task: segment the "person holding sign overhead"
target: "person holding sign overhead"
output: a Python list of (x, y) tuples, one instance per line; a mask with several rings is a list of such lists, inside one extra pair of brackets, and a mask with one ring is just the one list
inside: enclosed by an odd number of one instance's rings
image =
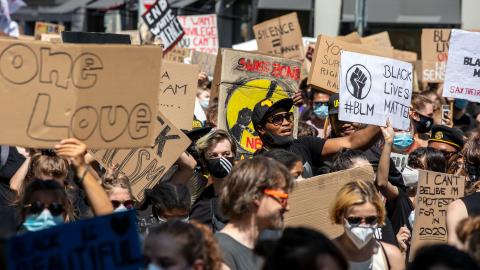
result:
[(365, 147), (375, 142), (380, 130), (378, 127), (370, 126), (344, 137), (329, 139), (325, 139), (314, 137), (303, 137), (296, 139), (293, 138), (293, 126), (294, 116), (290, 111), (293, 105), (293, 101), (290, 97), (276, 101), (269, 99), (263, 99), (256, 104), (252, 113), (252, 122), (262, 141), (262, 149), (258, 150), (256, 154), (276, 148), (282, 148), (295, 153), (302, 157), (304, 168), (303, 178), (314, 177), (314, 168), (320, 166), (322, 162), (322, 157), (334, 154), (340, 151), (344, 148), (349, 148), (353, 149)]

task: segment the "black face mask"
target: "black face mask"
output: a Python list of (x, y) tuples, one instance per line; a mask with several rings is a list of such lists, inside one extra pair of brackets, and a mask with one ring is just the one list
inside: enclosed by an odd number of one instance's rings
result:
[(414, 121), (415, 131), (416, 129), (417, 133), (426, 133), (430, 131), (433, 123), (433, 118), (421, 115), (419, 115), (420, 119), (417, 123), (417, 121)]
[(465, 171), (467, 172), (468, 176), (468, 181), (473, 183), (479, 181), (480, 179), (480, 166), (477, 166), (473, 164), (471, 164), (467, 162), (466, 164), (465, 162)]
[(216, 178), (224, 178), (231, 172), (233, 165), (233, 157), (220, 157), (222, 158), (208, 159), (207, 162), (207, 170), (210, 174)]
[(285, 146), (289, 144), (293, 141), (293, 137), (291, 136), (281, 136), (275, 135), (268, 131), (267, 132), (262, 138), (262, 140), (266, 145), (271, 146)]

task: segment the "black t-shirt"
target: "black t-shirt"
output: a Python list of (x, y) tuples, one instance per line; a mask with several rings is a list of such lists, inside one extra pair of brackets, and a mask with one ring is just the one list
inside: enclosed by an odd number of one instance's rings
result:
[(195, 203), (194, 203), (190, 212), (190, 219), (196, 220), (210, 227), (214, 233), (215, 232), (221, 230), (228, 221), (228, 218), (223, 214), (221, 210), (218, 196), (216, 196), (214, 190), (213, 185), (208, 185), (205, 189), (201, 194)]
[[(321, 165), (323, 160), (322, 155), (323, 148), (326, 140), (322, 138), (316, 137), (307, 136), (305, 137), (301, 137), (292, 141), (291, 143), (279, 148), (284, 149), (296, 154), (302, 158), (302, 162), (304, 166), (304, 172), (302, 176), (305, 178), (309, 178), (317, 175), (317, 168)], [(257, 155), (267, 151), (264, 147), (254, 154)]]
[(411, 227), (408, 219), (410, 214), (414, 209), (413, 204), (409, 198), (406, 192), (400, 189), (398, 196), (395, 200), (387, 200), (386, 204), (387, 214), (391, 221), (393, 230), (396, 235), (402, 226), (406, 225), (411, 232), (413, 231), (413, 228)]
[(469, 216), (476, 216), (480, 215), (480, 192), (475, 192), (475, 193), (468, 195), (460, 199), (464, 202), (464, 203), (466, 207), (468, 215)]
[(396, 234), (392, 228), (392, 224), (389, 218), (387, 216), (385, 220), (385, 225), (381, 226), (376, 229), (375, 235), (375, 239), (376, 239), (383, 242), (397, 246), (398, 246), (398, 244), (396, 240)]
[(17, 147), (9, 147), (9, 151), (7, 161), (5, 165), (6, 166), (1, 167), (0, 170), (0, 183), (3, 183), (9, 186), (10, 180), (12, 177), (25, 161), (25, 157), (18, 152), (16, 148)]

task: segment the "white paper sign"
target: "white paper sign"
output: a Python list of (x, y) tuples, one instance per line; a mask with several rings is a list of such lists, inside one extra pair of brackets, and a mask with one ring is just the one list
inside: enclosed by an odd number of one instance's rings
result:
[(402, 172), (408, 163), (408, 159), (409, 155), (401, 154), (392, 152), (390, 156), (394, 163), (396, 168), (399, 172)]
[(341, 52), (341, 64), (339, 77), (340, 93), (339, 119), (345, 121), (369, 124), (380, 126), (386, 126), (387, 117), (391, 119), (393, 127), (398, 129), (405, 130), (409, 129), (410, 125), (409, 112), (409, 107), (411, 103), (413, 68), (410, 63), (389, 58), (368, 55), (345, 51)]
[(464, 99), (475, 102), (480, 102), (480, 48), (478, 44), (480, 44), (480, 33), (476, 32), (472, 32), (453, 29), (451, 36), (445, 78), (443, 94), (444, 97), (448, 97)]

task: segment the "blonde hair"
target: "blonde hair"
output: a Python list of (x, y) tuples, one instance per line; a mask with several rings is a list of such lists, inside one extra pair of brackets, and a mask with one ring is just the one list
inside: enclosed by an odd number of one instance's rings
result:
[(128, 177), (120, 173), (115, 173), (111, 175), (105, 175), (104, 178), (102, 182), (102, 186), (108, 195), (111, 195), (112, 191), (114, 188), (118, 188), (127, 189), (129, 192), (131, 198), (133, 198), (132, 192)]
[(386, 211), (382, 200), (376, 188), (372, 182), (365, 180), (356, 180), (346, 184), (339, 190), (333, 203), (333, 206), (330, 211), (330, 218), (333, 224), (342, 224), (347, 212), (350, 207), (363, 204), (368, 202), (373, 204), (377, 211), (378, 223), (380, 225), (384, 224)]
[(237, 150), (235, 141), (232, 138), (226, 131), (222, 130), (216, 130), (202, 137), (197, 141), (196, 145), (196, 149), (199, 155), (199, 159), (205, 166), (206, 162), (206, 157), (205, 155), (208, 149), (222, 141), (226, 140), (230, 143), (233, 156), (234, 157), (236, 156), (236, 152)]

